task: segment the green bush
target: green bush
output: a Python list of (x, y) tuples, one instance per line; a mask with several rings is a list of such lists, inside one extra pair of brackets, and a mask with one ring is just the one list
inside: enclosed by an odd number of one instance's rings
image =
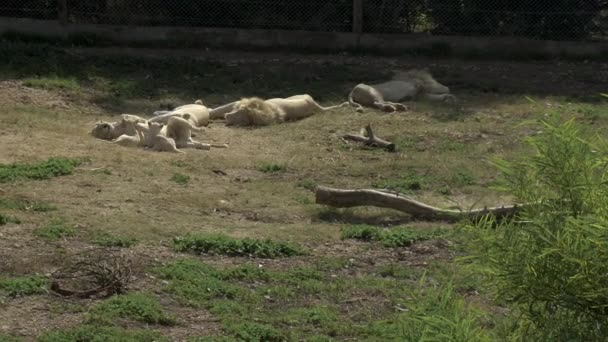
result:
[(510, 162), (502, 161), (496, 162), (504, 177), (503, 188), (514, 194), (521, 203), (531, 203), (514, 220), (498, 222), (492, 218), (464, 225), (464, 232), (472, 233), (469, 248), (474, 259), (481, 264), (498, 300), (512, 305), (522, 318), (514, 323), (519, 332), (534, 340), (559, 341), (583, 340), (588, 341), (602, 340), (608, 333), (608, 193), (606, 167), (608, 161), (605, 142), (598, 137), (590, 137), (571, 120), (563, 122), (556, 116), (543, 121), (544, 133), (528, 139), (536, 154)]

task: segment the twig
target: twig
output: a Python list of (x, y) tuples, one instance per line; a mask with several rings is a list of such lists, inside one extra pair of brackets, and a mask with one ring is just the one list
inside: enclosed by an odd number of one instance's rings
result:
[(392, 152), (396, 150), (396, 145), (393, 143), (382, 139), (376, 136), (373, 131), (370, 123), (365, 128), (361, 130), (361, 134), (345, 134), (344, 138), (364, 143), (365, 145), (370, 146), (380, 147), (385, 149), (388, 151)]

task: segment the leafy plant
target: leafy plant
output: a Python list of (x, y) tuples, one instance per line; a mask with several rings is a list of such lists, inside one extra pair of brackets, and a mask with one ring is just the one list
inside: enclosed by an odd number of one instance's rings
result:
[(416, 242), (430, 239), (439, 235), (439, 232), (435, 230), (431, 231), (426, 231), (416, 230), (406, 227), (401, 227), (389, 229), (383, 229), (378, 227), (366, 225), (356, 225), (347, 227), (342, 230), (342, 239), (353, 239), (365, 241), (374, 241), (381, 242), (384, 246), (391, 247), (404, 247), (409, 246)]
[(512, 304), (521, 315), (515, 324), (518, 332), (536, 340), (601, 340), (608, 332), (608, 174), (604, 171), (608, 162), (605, 142), (600, 137), (587, 135), (573, 120), (562, 121), (557, 114), (541, 122), (544, 128), (543, 134), (532, 137), (527, 141), (536, 153), (510, 162), (504, 161), (495, 162), (503, 175), (503, 188), (516, 196), (521, 203), (529, 203), (515, 220), (498, 222), (491, 218), (463, 225), (463, 231), (470, 233), (469, 249), (495, 291), (498, 300)]

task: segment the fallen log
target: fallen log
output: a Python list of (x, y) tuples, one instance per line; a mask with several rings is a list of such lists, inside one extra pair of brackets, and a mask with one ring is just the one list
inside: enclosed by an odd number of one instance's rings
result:
[(373, 131), (369, 123), (365, 128), (361, 130), (361, 134), (357, 135), (358, 134), (345, 134), (344, 138), (364, 143), (365, 145), (378, 147), (383, 148), (389, 151), (395, 151), (396, 147), (394, 143), (384, 140), (376, 136)]
[(392, 209), (406, 213), (416, 218), (428, 220), (447, 221), (454, 222), (465, 218), (472, 219), (480, 218), (485, 215), (491, 214), (499, 218), (513, 215), (523, 207), (516, 205), (477, 209), (467, 211), (443, 209), (437, 208), (397, 194), (368, 189), (349, 190), (343, 189), (336, 189), (322, 186), (318, 186), (315, 190), (316, 199), (316, 203), (338, 208), (347, 208), (361, 206), (372, 206)]

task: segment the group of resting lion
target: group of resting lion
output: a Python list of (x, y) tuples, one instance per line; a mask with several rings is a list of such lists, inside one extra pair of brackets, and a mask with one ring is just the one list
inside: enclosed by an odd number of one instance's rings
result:
[(438, 101), (453, 100), (448, 88), (435, 80), (427, 70), (412, 70), (404, 72), (397, 72), (392, 80), (379, 84), (368, 85), (361, 83), (354, 87), (348, 97), (348, 101), (336, 106), (322, 107), (309, 94), (297, 95), (286, 98), (274, 98), (265, 100), (255, 97), (241, 99), (210, 110), (199, 100), (194, 103), (181, 106), (169, 111), (155, 112), (151, 119), (145, 119), (131, 114), (122, 114), (119, 122), (97, 122), (91, 132), (94, 137), (111, 141), (122, 146), (139, 146), (155, 151), (162, 151), (184, 153), (179, 148), (191, 147), (207, 150), (213, 147), (228, 147), (221, 144), (208, 144), (192, 140), (193, 135), (204, 131), (203, 127), (208, 125), (210, 120), (223, 119), (227, 126), (262, 126), (306, 118), (320, 111), (325, 111), (350, 105), (356, 108), (356, 112), (363, 112), (364, 107), (374, 108), (387, 112), (404, 111), (408, 108), (400, 102), (420, 97)]

